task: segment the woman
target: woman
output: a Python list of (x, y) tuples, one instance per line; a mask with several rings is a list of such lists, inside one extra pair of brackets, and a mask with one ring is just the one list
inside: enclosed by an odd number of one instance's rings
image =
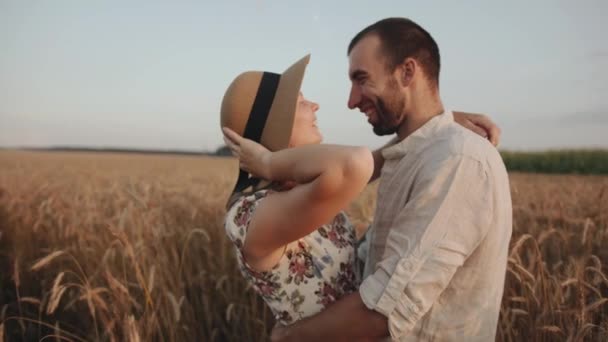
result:
[[(303, 97), (299, 89), (310, 57), (306, 56), (279, 75), (266, 72), (247, 72), (238, 76), (228, 88), (222, 102), (221, 121), (227, 144), (239, 159), (241, 169), (237, 183), (228, 204), (225, 222), (226, 233), (235, 245), (238, 262), (242, 273), (272, 310), (278, 323), (286, 325), (319, 312), (341, 297), (357, 290), (360, 280), (356, 265), (356, 239), (355, 230), (342, 210), (359, 195), (368, 182), (376, 179), (382, 164), (380, 150), (372, 153), (367, 148), (321, 144), (322, 138), (317, 126), (315, 114), (319, 106)], [(485, 127), (496, 128), (484, 116), (458, 114), (462, 120), (469, 119)]]

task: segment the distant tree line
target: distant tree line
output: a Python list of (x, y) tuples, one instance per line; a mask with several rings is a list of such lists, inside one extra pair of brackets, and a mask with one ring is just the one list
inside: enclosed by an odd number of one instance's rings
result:
[(513, 171), (544, 173), (564, 173), (587, 174), (608, 174), (608, 150), (559, 150), (539, 152), (525, 152), (501, 151), (501, 155), (508, 170)]
[[(598, 174), (608, 175), (608, 150), (596, 149), (572, 149), (568, 150), (559, 150), (532, 152), (514, 151), (504, 150), (500, 152), (506, 166), (509, 171), (513, 171), (537, 173), (551, 173)], [(230, 149), (224, 145), (213, 151), (154, 150), (110, 148), (89, 148), (85, 147), (61, 146), (45, 148), (27, 148), (24, 150), (29, 150), (67, 152), (101, 152), (124, 153), (153, 154), (182, 155), (206, 155), (226, 157), (232, 156)]]
[[(513, 171), (537, 173), (560, 173), (565, 174), (569, 173), (580, 174), (608, 174), (608, 150), (558, 150), (538, 152), (501, 151), (501, 155), (506, 166), (509, 171)], [(215, 156), (232, 156), (230, 149), (226, 146), (222, 146), (215, 151)]]

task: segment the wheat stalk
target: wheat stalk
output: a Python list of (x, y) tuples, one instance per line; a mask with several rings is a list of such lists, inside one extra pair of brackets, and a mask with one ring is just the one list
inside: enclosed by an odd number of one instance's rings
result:
[(64, 254), (65, 252), (61, 250), (60, 250), (53, 252), (42, 258), (38, 260), (35, 264), (31, 266), (30, 270), (33, 271), (37, 271), (48, 264), (52, 261), (59, 256)]

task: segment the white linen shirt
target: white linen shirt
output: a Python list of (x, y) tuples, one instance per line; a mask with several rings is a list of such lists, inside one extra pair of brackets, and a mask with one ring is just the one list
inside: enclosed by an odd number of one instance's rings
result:
[(494, 341), (505, 279), (508, 247), (512, 231), (512, 210), (508, 176), (503, 162), (496, 148), (483, 138), (455, 123), (451, 112), (447, 111), (435, 117), (402, 141), (382, 151), (385, 160), (380, 179), (375, 216), (368, 235), (369, 248), (364, 271), (364, 280), (359, 289), (363, 301), (368, 308), (379, 312), (387, 317), (391, 339), (401, 341), (439, 340), (444, 341)]

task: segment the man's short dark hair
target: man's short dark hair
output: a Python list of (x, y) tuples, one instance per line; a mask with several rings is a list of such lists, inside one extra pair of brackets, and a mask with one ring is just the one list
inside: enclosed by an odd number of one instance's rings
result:
[(388, 18), (379, 21), (367, 27), (357, 34), (351, 41), (348, 47), (348, 56), (356, 44), (363, 38), (369, 34), (376, 34), (380, 39), (382, 47), (382, 53), (386, 60), (386, 65), (389, 70), (392, 71), (407, 58), (414, 58), (420, 65), (431, 82), (437, 87), (439, 83), (440, 61), (440, 57), (438, 45), (429, 33), (420, 26), (411, 20), (406, 18)]

